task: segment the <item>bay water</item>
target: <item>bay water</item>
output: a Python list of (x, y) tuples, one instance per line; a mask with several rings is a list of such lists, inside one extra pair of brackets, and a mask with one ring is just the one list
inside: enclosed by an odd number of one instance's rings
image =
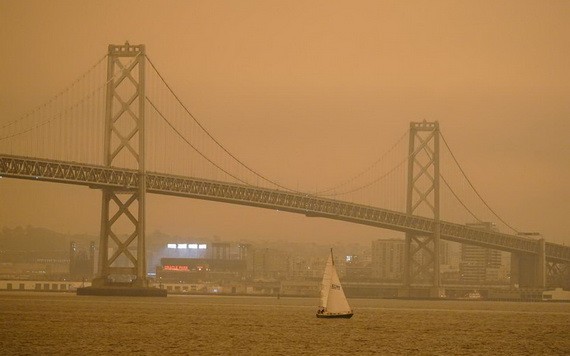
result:
[(319, 319), (315, 317), (318, 300), (311, 298), (284, 298), (225, 296), (169, 296), (165, 298), (76, 296), (72, 293), (0, 292), (0, 351), (2, 355), (128, 355), (132, 354), (149, 355), (341, 355), (345, 354), (368, 355), (570, 355), (570, 303), (523, 302), (398, 300), (388, 299), (349, 299), (355, 313), (352, 319)]

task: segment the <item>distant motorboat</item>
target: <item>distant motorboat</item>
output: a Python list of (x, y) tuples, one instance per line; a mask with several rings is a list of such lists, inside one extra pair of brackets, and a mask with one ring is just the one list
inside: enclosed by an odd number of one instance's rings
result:
[(349, 305), (341, 285), (334, 263), (332, 248), (326, 264), (321, 287), (321, 292), (320, 305), (316, 315), (319, 318), (350, 318), (353, 316), (353, 312)]

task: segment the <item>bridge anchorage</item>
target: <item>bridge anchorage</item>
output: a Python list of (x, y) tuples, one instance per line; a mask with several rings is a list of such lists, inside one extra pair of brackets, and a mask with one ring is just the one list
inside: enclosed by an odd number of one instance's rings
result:
[[(104, 136), (88, 135), (83, 139), (60, 139), (63, 133), (76, 133), (65, 120), (46, 120), (39, 114), (39, 123), (31, 119), (30, 127), (20, 123), (6, 125), (8, 132), (0, 132), (0, 177), (87, 186), (102, 191), (102, 203), (97, 277), (92, 281), (92, 286), (78, 290), (78, 294), (165, 296), (166, 291), (151, 287), (147, 276), (145, 233), (145, 194), (156, 194), (206, 200), (289, 212), (371, 226), (405, 233), (404, 283), (397, 294), (401, 297), (441, 297), (443, 293), (439, 268), (441, 239), (511, 253), (511, 283), (523, 288), (570, 287), (570, 247), (524, 236), (502, 233), (493, 229), (490, 223), (464, 224), (445, 221), (440, 214), (440, 181), (450, 188), (440, 171), (440, 138), (445, 144), (445, 139), (440, 134), (438, 122), (411, 122), (410, 129), (407, 159), (407, 195), (405, 212), (299, 192), (279, 186), (262, 187), (230, 174), (224, 179), (203, 177), (195, 172), (176, 175), (156, 166), (148, 171), (145, 165), (145, 137), (152, 132), (153, 120), (148, 120), (145, 131), (145, 99), (160, 118), (167, 120), (145, 93), (145, 63), (156, 70), (145, 54), (145, 46), (125, 44), (109, 45), (107, 57), (106, 81), (98, 88), (105, 88), (105, 123)], [(96, 161), (69, 155), (76, 147), (70, 143), (82, 143), (90, 138), (93, 143), (93, 155), (89, 150), (85, 157), (98, 156)], [(100, 110), (94, 110), (93, 121), (102, 124)], [(130, 228), (128, 237), (120, 234), (126, 226)], [(60, 140), (66, 143), (65, 147), (54, 147)], [(37, 132), (39, 136), (24, 136), (30, 132)], [(150, 119), (153, 111), (149, 110), (146, 117)], [(42, 149), (33, 151), (35, 145)], [(48, 149), (41, 145), (48, 142)]]

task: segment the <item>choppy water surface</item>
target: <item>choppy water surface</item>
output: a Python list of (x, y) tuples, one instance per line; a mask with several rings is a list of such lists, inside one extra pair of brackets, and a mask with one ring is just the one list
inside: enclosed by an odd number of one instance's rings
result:
[(218, 355), (253, 354), (289, 355), (294, 354), (322, 355), (355, 354), (419, 354), (428, 355), (523, 354), (570, 355), (570, 303), (523, 303), (464, 301), (349, 300), (356, 311), (352, 319), (330, 320), (316, 319), (315, 314), (317, 299), (285, 298), (194, 296), (171, 296), (164, 298), (95, 297), (56, 293), (32, 293), (0, 292), (0, 349), (2, 354), (42, 355), (51, 354), (214, 354)]

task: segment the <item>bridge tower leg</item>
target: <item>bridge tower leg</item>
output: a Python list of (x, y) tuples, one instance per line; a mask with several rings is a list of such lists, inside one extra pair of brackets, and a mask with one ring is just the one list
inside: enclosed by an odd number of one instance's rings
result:
[(131, 45), (127, 42), (123, 45), (109, 45), (108, 53), (104, 156), (104, 165), (115, 166), (138, 170), (138, 186), (121, 189), (103, 189), (98, 268), (98, 275), (94, 280), (90, 289), (84, 288), (79, 294), (112, 295), (165, 295), (164, 291), (149, 287), (146, 273), (145, 224), (145, 198), (146, 190), (145, 167), (145, 127), (144, 123), (145, 91), (145, 45)]
[(511, 253), (511, 284), (516, 285), (522, 288), (527, 288), (542, 289), (546, 288), (547, 282), (547, 274), (551, 271), (546, 270), (549, 266), (546, 261), (545, 240), (542, 238), (536, 241), (538, 245), (538, 254), (536, 255), (517, 253)]
[(413, 284), (426, 284), (430, 286), (429, 297), (439, 298), (443, 293), (440, 283), (439, 257), (440, 251), (440, 195), (439, 126), (438, 122), (428, 122), (424, 121), (410, 123), (407, 194), (406, 213), (412, 215), (421, 215), (435, 219), (435, 230), (433, 234), (424, 236), (413, 233), (406, 233), (405, 242), (403, 287), (400, 296), (410, 296), (410, 289)]

